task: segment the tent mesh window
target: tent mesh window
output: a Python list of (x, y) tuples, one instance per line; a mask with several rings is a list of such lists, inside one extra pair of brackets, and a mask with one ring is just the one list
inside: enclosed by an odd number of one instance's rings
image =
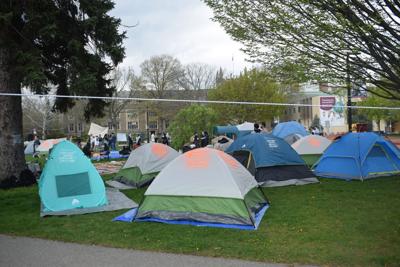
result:
[(79, 173), (67, 175), (63, 175), (55, 176), (57, 192), (58, 198), (67, 197), (81, 195), (91, 194), (91, 189), (89, 177), (88, 172), (82, 172), (84, 173)]

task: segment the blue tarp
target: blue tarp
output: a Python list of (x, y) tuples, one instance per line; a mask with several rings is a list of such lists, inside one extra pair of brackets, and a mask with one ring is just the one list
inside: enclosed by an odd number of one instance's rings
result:
[(304, 136), (309, 135), (309, 134), (304, 127), (304, 126), (299, 123), (295, 121), (288, 121), (290, 122), (285, 122), (277, 124), (274, 128), (272, 132), (273, 135), (282, 138), (284, 138), (290, 135), (297, 134)]
[(237, 127), (232, 125), (227, 125), (229, 126), (215, 126), (213, 130), (215, 135), (225, 135), (225, 134), (232, 139), (234, 134), (236, 137), (237, 138), (248, 134), (252, 132), (253, 131), (239, 131)]
[[(253, 230), (256, 230), (261, 222), (262, 219), (269, 206), (267, 203), (263, 208), (259, 210), (255, 217), (254, 225), (237, 225), (233, 224), (213, 223), (208, 223), (195, 221), (183, 220), (164, 220), (155, 218), (139, 219), (134, 220), (137, 222), (157, 222), (169, 224), (191, 225), (196, 226), (205, 227), (229, 228), (230, 229)], [(132, 222), (134, 217), (137, 212), (137, 207), (113, 219), (113, 221), (117, 221)]]
[(379, 176), (392, 175), (400, 172), (400, 151), (395, 145), (381, 136), (371, 132), (365, 133), (349, 133), (343, 136), (330, 145), (316, 164), (315, 175), (328, 178), (337, 178), (349, 180), (354, 179), (365, 179)]
[(242, 137), (235, 140), (225, 152), (228, 153), (232, 153), (236, 151), (245, 150), (251, 152), (254, 159), (256, 169), (257, 168), (262, 167), (266, 167), (282, 165), (305, 165), (304, 161), (291, 146), (282, 139), (267, 133), (253, 133)]

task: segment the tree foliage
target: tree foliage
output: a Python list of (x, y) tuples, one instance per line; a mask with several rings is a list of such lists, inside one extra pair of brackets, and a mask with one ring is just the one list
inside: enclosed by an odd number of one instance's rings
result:
[[(282, 86), (274, 81), (265, 71), (254, 69), (250, 71), (244, 71), (239, 77), (227, 80), (220, 85), (215, 89), (210, 91), (208, 96), (209, 100), (239, 101), (258, 102), (284, 102), (286, 99), (286, 94)], [(267, 120), (271, 120), (278, 115), (284, 110), (284, 107), (270, 106), (242, 105), (219, 104), (211, 105), (217, 112), (221, 118), (221, 122), (228, 123), (240, 123), (246, 121), (251, 121), (264, 122)]]
[(320, 79), (326, 79), (343, 81), (347, 72), (351, 74), (352, 80), (363, 80), (375, 85), (380, 90), (370, 89), (374, 93), (387, 98), (400, 99), (400, 27), (400, 5), (399, 1), (383, 0), (370, 0), (366, 1), (350, 0), (333, 1), (329, 0), (268, 0), (264, 1), (242, 0), (203, 0), (214, 10), (214, 19), (219, 22), (231, 36), (245, 45), (245, 51), (256, 61), (262, 62), (271, 69), (282, 66), (283, 71), (286, 66), (295, 65), (303, 66), (300, 70), (308, 70), (302, 73)]
[[(119, 31), (120, 20), (107, 14), (115, 6), (111, 0), (38, 0), (32, 1), (23, 0), (19, 1), (0, 1), (0, 93), (20, 93), (23, 85), (36, 93), (47, 94), (54, 85), (57, 95), (74, 95), (111, 96), (115, 89), (106, 75), (124, 58), (123, 40), (126, 34)], [(0, 96), (0, 105), (2, 109), (0, 116), (0, 159), (2, 163), (0, 167), (0, 181), (19, 176), (26, 167), (23, 151), (22, 128), (22, 107), (20, 98)], [(89, 99), (85, 108), (85, 118), (104, 115), (103, 109), (106, 103), (103, 99)], [(56, 98), (53, 109), (63, 112), (74, 106), (75, 101), (69, 98)]]
[[(7, 63), (7, 71), (17, 83), (28, 87), (36, 93), (48, 93), (51, 85), (56, 85), (56, 94), (67, 95), (76, 94), (80, 95), (111, 96), (114, 90), (106, 76), (112, 70), (113, 66), (121, 62), (124, 56), (123, 40), (125, 36), (125, 32), (118, 32), (121, 21), (107, 14), (114, 7), (114, 3), (110, 0), (68, 0), (64, 1), (42, 0), (34, 1), (0, 1), (0, 47)], [(102, 111), (106, 102), (98, 99), (93, 99), (88, 102), (85, 111), (86, 117), (103, 115)], [(58, 98), (55, 102), (55, 109), (64, 112), (74, 105), (74, 100)]]
[(172, 146), (176, 149), (181, 149), (184, 144), (189, 142), (191, 137), (193, 136), (195, 132), (200, 133), (203, 131), (207, 131), (211, 133), (213, 128), (217, 122), (217, 116), (216, 112), (212, 109), (206, 106), (202, 105), (192, 105), (179, 111), (179, 113), (175, 116), (168, 129), (171, 134), (172, 140)]
[[(398, 110), (382, 109), (361, 109), (357, 111), (364, 115), (371, 121), (373, 120), (378, 121), (378, 126), (380, 120), (399, 120), (400, 118), (400, 111)], [(358, 104), (359, 106), (370, 107), (398, 107), (398, 104), (396, 102), (386, 99), (380, 97), (375, 95), (371, 95), (364, 100)]]

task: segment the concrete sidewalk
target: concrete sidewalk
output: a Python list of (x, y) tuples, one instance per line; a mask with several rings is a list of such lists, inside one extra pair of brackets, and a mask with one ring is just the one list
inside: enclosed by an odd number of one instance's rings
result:
[(186, 266), (184, 267), (199, 266), (214, 266), (222, 267), (229, 266), (231, 267), (240, 266), (259, 267), (257, 266), (272, 267), (297, 266), (298, 265), (272, 264), (266, 264), (237, 260), (182, 255), (163, 253), (148, 252), (124, 249), (109, 248), (98, 246), (91, 246), (32, 238), (20, 237), (13, 237), (4, 235), (0, 235), (0, 266), (4, 267), (13, 266), (39, 266), (43, 267), (48, 266), (94, 266), (98, 267), (105, 266), (122, 266), (153, 267), (157, 266), (170, 267)]

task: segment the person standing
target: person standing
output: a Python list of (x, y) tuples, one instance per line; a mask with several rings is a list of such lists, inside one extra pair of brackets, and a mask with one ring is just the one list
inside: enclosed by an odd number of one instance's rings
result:
[(116, 149), (116, 140), (117, 142), (116, 136), (113, 132), (111, 138), (110, 143), (111, 150), (115, 151)]
[(205, 131), (202, 132), (201, 141), (201, 147), (206, 147), (208, 145), (209, 141), (209, 137), (207, 132)]
[(197, 133), (196, 131), (194, 134), (194, 136), (193, 143), (195, 147), (196, 148), (200, 147), (199, 138), (198, 134)]
[(36, 153), (36, 150), (40, 145), (41, 144), (39, 138), (35, 135), (33, 143), (33, 155), (37, 154)]
[(256, 133), (260, 133), (261, 131), (260, 127), (258, 123), (254, 123), (254, 132)]
[(165, 132), (164, 131), (162, 138), (161, 137), (162, 141), (162, 144), (169, 145), (168, 137), (167, 136)]
[(127, 138), (128, 140), (128, 146), (130, 150), (133, 148), (133, 141), (131, 135), (132, 134), (128, 134)]

